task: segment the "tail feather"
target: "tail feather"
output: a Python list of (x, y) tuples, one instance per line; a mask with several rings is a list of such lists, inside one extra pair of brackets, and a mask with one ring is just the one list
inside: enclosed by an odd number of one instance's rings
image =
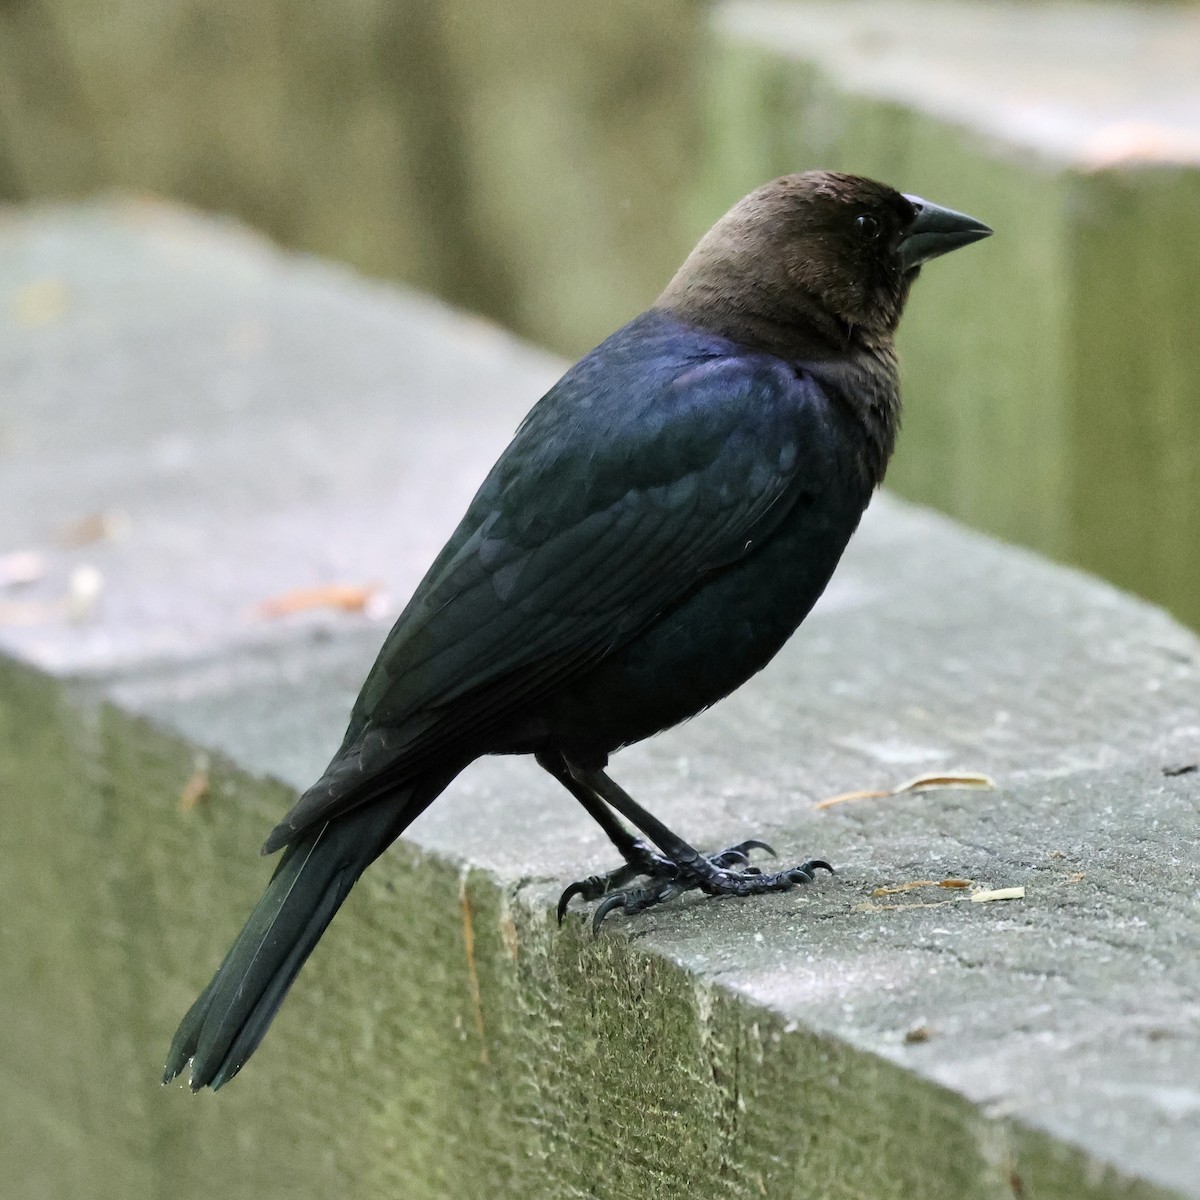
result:
[(309, 832), (287, 848), (265, 892), (216, 974), (184, 1017), (173, 1040), (163, 1074), (164, 1084), (177, 1077), (191, 1059), (190, 1087), (195, 1091), (205, 1086), (219, 1087), (235, 1076), (259, 1044), (306, 959), (361, 874), (440, 791), (439, 786), (429, 794), (395, 798), (361, 807)]

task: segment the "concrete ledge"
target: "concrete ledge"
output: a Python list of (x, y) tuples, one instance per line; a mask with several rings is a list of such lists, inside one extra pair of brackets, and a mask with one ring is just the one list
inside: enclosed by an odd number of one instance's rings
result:
[[(197, 1099), (154, 1083), (170, 1030), (254, 901), (268, 868), (254, 860), (263, 829), (325, 760), (384, 627), (364, 615), (316, 612), (267, 621), (254, 606), (293, 587), (380, 581), (398, 606), (520, 415), (558, 369), (555, 362), (445, 308), (280, 254), (240, 232), (142, 204), (11, 214), (0, 226), (0, 277), (12, 282), (0, 313), (0, 502), (11, 517), (0, 550), (42, 553), (45, 578), (0, 595), (0, 787), (9, 799), (0, 828), (2, 1000), (17, 1019), (0, 1026), (0, 1170), (22, 1196), (280, 1195), (438, 1196), (1129, 1197), (1200, 1197), (1200, 939), (1194, 869), (1200, 772), (1171, 774), (1200, 760), (1200, 642), (1159, 612), (1093, 581), (881, 496), (822, 605), (765, 675), (713, 712), (616, 760), (617, 778), (703, 846), (758, 831), (793, 855), (830, 856), (840, 877), (799, 894), (745, 903), (687, 903), (589, 940), (576, 920), (556, 931), (548, 907), (564, 881), (612, 858), (586, 817), (527, 761), (477, 763), (355, 891), (250, 1068), (228, 1091)], [(814, 809), (822, 796), (949, 769), (988, 771), (996, 793), (934, 792)], [(1026, 891), (1024, 900), (979, 904), (930, 888), (874, 896), (875, 889), (952, 876)], [(86, 514), (121, 508), (123, 537), (66, 549), (55, 538)], [(72, 622), (58, 604), (81, 566), (104, 582), (95, 604)], [(179, 798), (200, 765), (209, 777), (205, 795), (182, 812)]]

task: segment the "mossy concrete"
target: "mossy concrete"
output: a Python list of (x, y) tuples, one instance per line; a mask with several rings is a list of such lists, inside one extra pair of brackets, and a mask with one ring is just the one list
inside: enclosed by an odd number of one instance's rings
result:
[(790, 3), (733, 0), (715, 12), (709, 89), (710, 181), (697, 203), (693, 227), (701, 228), (743, 191), (769, 176), (810, 164), (861, 172), (980, 216), (998, 231), (986, 244), (928, 270), (901, 331), (906, 430), (888, 480), (903, 495), (938, 507), (983, 530), (1098, 572), (1200, 624), (1200, 368), (1193, 280), (1200, 274), (1200, 82), (1194, 66), (1200, 11), (1117, 5)]
[[(363, 614), (255, 615), (259, 601), (300, 586), (381, 580), (397, 609), (500, 444), (559, 364), (478, 321), (316, 263), (292, 260), (238, 231), (139, 203), (9, 216), (0, 226), (0, 272), (10, 283), (0, 313), (2, 552), (27, 548), (46, 557), (44, 580), (0, 595), (0, 754), (1, 952), (0, 1173), (21, 1196), (452, 1196), (945, 1197), (1200, 1197), (1200, 941), (1195, 868), (1200, 756), (1200, 643), (1162, 613), (1097, 582), (887, 497), (875, 502), (825, 600), (767, 673), (710, 713), (615, 760), (617, 779), (704, 847), (762, 833), (787, 857), (828, 856), (840, 874), (800, 893), (745, 902), (689, 902), (611, 926), (594, 942), (576, 916), (557, 929), (551, 905), (565, 881), (611, 863), (611, 850), (574, 802), (526, 760), (476, 763), (355, 889), (246, 1072), (216, 1096), (156, 1084), (170, 1032), (253, 903), (269, 869), (254, 853), (264, 831), (329, 754), (385, 626)], [(890, 786), (921, 770), (986, 770), (996, 792), (933, 792), (817, 809), (814, 800), (853, 788)], [(875, 896), (875, 889), (952, 876), (1026, 891), (1024, 900), (977, 904), (936, 888)], [(124, 537), (67, 548), (56, 539), (80, 515), (121, 507)], [(105, 584), (93, 609), (72, 621), (57, 605), (73, 569), (85, 565)], [(180, 803), (198, 768), (209, 782), (197, 804)]]

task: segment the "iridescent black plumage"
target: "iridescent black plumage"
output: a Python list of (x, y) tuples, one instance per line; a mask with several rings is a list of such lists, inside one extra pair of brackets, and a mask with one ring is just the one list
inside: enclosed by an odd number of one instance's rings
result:
[[(192, 1059), (191, 1085), (219, 1087), (240, 1069), (261, 1038), (298, 970), (358, 876), (473, 758), (490, 753), (532, 753), (599, 821), (627, 860), (613, 875), (572, 886), (563, 899), (580, 894), (633, 912), (696, 886), (712, 894), (781, 890), (810, 877), (818, 862), (768, 876), (746, 866), (751, 843), (705, 858), (643, 810), (604, 773), (609, 754), (711, 706), (767, 664), (819, 598), (884, 471), (895, 440), (900, 405), (892, 337), (919, 262), (987, 234), (979, 223), (854, 176), (813, 173), (779, 179), (745, 198), (703, 239), (655, 305), (579, 361), (530, 412), (387, 639), (354, 707), (344, 742), (327, 769), (270, 835), (263, 850), (287, 849), (265, 895), (213, 980), (180, 1024), (163, 1078), (172, 1079)], [(619, 812), (654, 843), (654, 849), (624, 829)]]

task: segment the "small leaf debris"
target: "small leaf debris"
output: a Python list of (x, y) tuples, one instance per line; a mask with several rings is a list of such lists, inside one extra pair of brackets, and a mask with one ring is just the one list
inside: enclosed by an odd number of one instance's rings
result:
[(893, 797), (904, 793), (943, 789), (995, 789), (996, 785), (992, 778), (983, 773), (966, 772), (962, 773), (927, 773), (919, 775), (889, 790), (862, 790), (843, 793), (815, 802), (814, 808), (822, 809), (857, 800)]
[(927, 880), (916, 880), (893, 886), (875, 888), (871, 894), (876, 897), (904, 892), (920, 888), (935, 887), (949, 889), (967, 889), (974, 885), (971, 880), (959, 878), (949, 878), (941, 881)]
[(210, 792), (211, 782), (207, 763), (199, 762), (181, 790), (179, 801), (179, 810), (183, 813), (189, 813), (193, 811), (206, 801)]
[(277, 619), (301, 612), (324, 608), (329, 608), (350, 613), (364, 613), (369, 616), (380, 615), (379, 608), (386, 608), (386, 600), (381, 596), (381, 584), (356, 585), (335, 583), (313, 587), (294, 589), (261, 602), (255, 609), (255, 615), (264, 619)]
[(1025, 888), (1021, 886), (1007, 888), (971, 892), (970, 901), (977, 903), (1021, 899), (1025, 898)]
[(472, 908), (467, 888), (467, 875), (465, 871), (460, 877), (459, 897), (463, 920), (463, 931), (469, 989), (474, 1010), (476, 1028), (480, 1041), (479, 1062), (484, 1065), (488, 1064), (489, 1056), (484, 1015), (482, 1004), (480, 983), (475, 959), (474, 948), (475, 943), (473, 925)]
[(1200, 763), (1189, 763), (1173, 765), (1168, 765), (1161, 768), (1162, 773), (1164, 777), (1177, 777), (1197, 772), (1200, 768)]
[(63, 619), (84, 623), (92, 617), (104, 587), (104, 577), (97, 567), (87, 564), (81, 564), (72, 570), (68, 579), (66, 593), (58, 598), (32, 601), (0, 600), (0, 627), (35, 626)]
[(19, 551), (0, 555), (0, 588), (4, 588), (27, 585), (38, 581), (46, 574), (47, 566), (44, 556), (34, 551)]
[(949, 878), (944, 880), (915, 880), (896, 885), (876, 887), (871, 894), (873, 898), (895, 895), (919, 889), (934, 888), (951, 890), (960, 893), (948, 899), (933, 901), (911, 901), (898, 903), (880, 904), (873, 899), (852, 906), (851, 912), (877, 912), (939, 907), (967, 900), (974, 902), (985, 902), (1024, 898), (1025, 890), (1022, 886), (1002, 889), (983, 889), (976, 887), (973, 881), (960, 878)]
[(55, 538), (59, 545), (68, 548), (76, 548), (100, 542), (114, 542), (121, 541), (128, 537), (132, 526), (132, 521), (128, 512), (119, 508), (112, 508), (88, 514), (68, 523), (56, 531)]

